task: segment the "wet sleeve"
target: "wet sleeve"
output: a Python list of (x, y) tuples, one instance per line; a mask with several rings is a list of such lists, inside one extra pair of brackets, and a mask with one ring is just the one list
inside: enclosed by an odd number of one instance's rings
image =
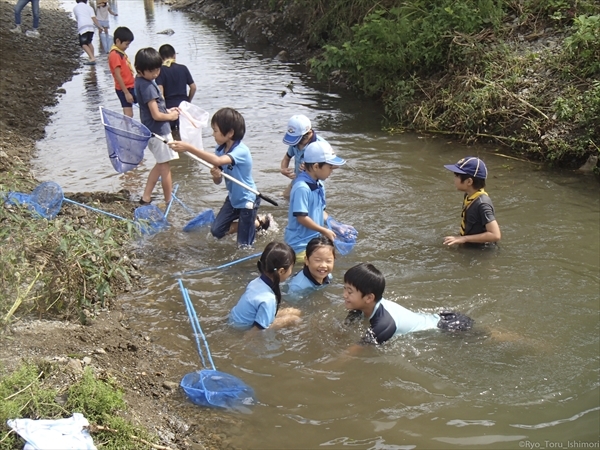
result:
[(381, 344), (393, 337), (396, 332), (396, 322), (390, 313), (381, 305), (375, 312), (373, 316), (370, 320), (370, 327), (362, 340), (371, 339), (372, 343)]
[(254, 322), (260, 327), (264, 329), (268, 328), (271, 325), (275, 318), (276, 312), (276, 303), (263, 301), (259, 306), (256, 315)]
[(481, 203), (480, 207), (479, 208), (479, 212), (482, 223), (485, 225), (491, 222), (496, 220), (495, 216), (494, 211), (493, 205), (489, 203)]

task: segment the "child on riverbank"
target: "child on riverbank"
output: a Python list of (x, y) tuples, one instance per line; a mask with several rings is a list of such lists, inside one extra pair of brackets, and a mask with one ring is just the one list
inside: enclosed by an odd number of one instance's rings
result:
[(244, 293), (236, 305), (231, 311), (229, 317), (229, 323), (236, 328), (243, 329), (258, 328), (256, 329), (279, 328), (300, 322), (300, 311), (294, 308), (279, 309), (281, 300), (280, 282), (285, 281), (291, 274), (296, 258), (295, 253), (291, 247), (285, 243), (271, 242), (266, 247), (257, 263), (258, 269), (261, 275), (249, 283)]
[(345, 323), (351, 323), (358, 319), (368, 318), (370, 325), (360, 343), (365, 344), (381, 344), (395, 336), (413, 332), (438, 328), (449, 331), (464, 331), (472, 328), (474, 321), (467, 316), (453, 311), (444, 312), (437, 314), (413, 312), (396, 303), (382, 298), (385, 287), (385, 279), (382, 273), (371, 264), (363, 263), (350, 268), (344, 275), (344, 300), (346, 309), (350, 310)]
[[(210, 171), (214, 184), (221, 184), (224, 178), (221, 174), (225, 173), (255, 190), (256, 188), (252, 175), (252, 157), (249, 149), (242, 141), (245, 134), (245, 120), (239, 112), (231, 108), (222, 108), (215, 113), (211, 119), (211, 125), (217, 146), (215, 152), (211, 153), (182, 141), (173, 141), (168, 145), (177, 152), (188, 152), (215, 166)], [(226, 178), (225, 182), (228, 193), (224, 203), (211, 227), (211, 234), (219, 240), (228, 234), (237, 233), (237, 243), (240, 248), (254, 245), (257, 230), (256, 225), (257, 214), (260, 203), (260, 198), (250, 191)]]
[(335, 155), (330, 145), (325, 141), (315, 141), (307, 146), (304, 152), (304, 160), (305, 170), (299, 174), (291, 189), (290, 202), (288, 213), (288, 224), (285, 230), (284, 237), (285, 242), (292, 246), (302, 259), (304, 255), (304, 251), (309, 241), (319, 233), (333, 241), (337, 235), (325, 226), (325, 222), (328, 216), (325, 210), (326, 206), (325, 188), (322, 182), (330, 176), (334, 168), (346, 164), (345, 160)]
[(96, 63), (93, 43), (93, 39), (95, 28), (102, 29), (95, 15), (93, 8), (87, 4), (87, 0), (76, 0), (77, 3), (73, 10), (73, 13), (77, 22), (79, 44), (88, 56), (89, 57), (89, 61), (83, 64), (90, 65), (95, 65)]
[[(162, 60), (158, 52), (152, 48), (143, 48), (137, 52), (134, 63), (137, 74), (135, 81), (135, 95), (140, 105), (140, 120), (149, 130), (168, 141), (172, 141), (169, 122), (177, 118), (179, 114), (177, 109), (168, 110), (158, 88), (154, 82), (161, 70)], [(164, 196), (167, 205), (171, 200), (172, 194), (172, 181), (169, 161), (180, 158), (178, 154), (170, 149), (161, 139), (151, 138), (148, 143), (148, 148), (155, 157), (156, 163), (149, 173), (147, 183), (139, 204), (147, 205), (152, 201), (151, 194), (160, 177)]]
[[(289, 199), (292, 185), (294, 180), (302, 170), (303, 162), (304, 150), (308, 144), (322, 139), (312, 128), (310, 120), (305, 115), (294, 115), (288, 120), (287, 131), (283, 139), (283, 143), (289, 146), (287, 151), (281, 163), (280, 173), (292, 180), (283, 193), (283, 197)], [(294, 170), (290, 169), (289, 166), (292, 158), (294, 158)]]
[(287, 301), (292, 302), (297, 302), (311, 292), (317, 290), (324, 288), (330, 284), (336, 255), (334, 244), (330, 239), (324, 236), (319, 236), (310, 240), (306, 248), (306, 252), (303, 269), (291, 278), (285, 287), (285, 296)]
[(450, 246), (458, 244), (464, 244), (470, 247), (482, 247), (495, 245), (501, 238), (500, 228), (495, 218), (493, 205), (491, 200), (484, 189), (488, 172), (485, 163), (478, 158), (468, 156), (451, 165), (443, 166), (454, 173), (454, 183), (457, 190), (464, 192), (463, 205), (461, 215), (460, 236), (448, 236), (444, 238), (443, 244)]
[[(163, 65), (159, 77), (155, 80), (166, 101), (167, 108), (173, 108), (178, 107), (183, 100), (191, 103), (196, 91), (196, 85), (189, 70), (186, 66), (176, 62), (176, 53), (174, 48), (168, 44), (164, 44), (159, 48), (159, 52), (163, 61)], [(171, 123), (171, 129), (176, 139), (180, 141), (179, 130), (179, 118)]]
[(115, 29), (113, 40), (114, 42), (110, 50), (108, 57), (109, 67), (115, 83), (115, 90), (123, 109), (123, 114), (133, 118), (133, 103), (137, 103), (135, 95), (135, 80), (130, 61), (125, 52), (134, 39), (133, 34), (129, 28), (125, 27), (119, 27)]

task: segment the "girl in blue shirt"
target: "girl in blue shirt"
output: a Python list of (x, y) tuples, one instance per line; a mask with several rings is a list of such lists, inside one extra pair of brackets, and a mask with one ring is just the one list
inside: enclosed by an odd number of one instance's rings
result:
[(280, 328), (300, 321), (300, 311), (294, 308), (287, 308), (279, 310), (281, 299), (280, 282), (289, 278), (292, 272), (296, 256), (294, 251), (287, 243), (271, 242), (266, 247), (257, 263), (258, 269), (261, 275), (249, 283), (244, 293), (236, 305), (231, 311), (229, 317), (229, 323), (236, 328), (249, 329), (255, 327), (259, 329), (274, 328)]
[(300, 300), (312, 291), (320, 289), (330, 284), (336, 256), (333, 242), (328, 238), (324, 236), (319, 236), (310, 240), (306, 248), (306, 252), (303, 269), (290, 279), (286, 287), (286, 300), (292, 302)]

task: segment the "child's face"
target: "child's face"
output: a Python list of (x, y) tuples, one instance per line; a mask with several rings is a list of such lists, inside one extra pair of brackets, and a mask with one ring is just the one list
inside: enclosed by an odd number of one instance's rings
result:
[(472, 184), (473, 179), (469, 178), (468, 178), (464, 181), (462, 181), (460, 174), (456, 173), (454, 173), (454, 182), (455, 186), (459, 191), (463, 192), (467, 192)]
[(322, 181), (325, 180), (332, 174), (334, 167), (333, 165), (326, 163), (321, 166), (323, 167), (318, 167), (318, 165), (314, 165), (312, 170), (317, 179)]
[(127, 50), (130, 45), (131, 42), (129, 41), (121, 41), (120, 39), (116, 39), (115, 44), (115, 46), (124, 52), (126, 50)]
[(222, 145), (226, 143), (230, 140), (233, 135), (233, 130), (224, 135), (216, 124), (212, 125), (211, 126), (213, 130), (213, 136), (218, 146)]
[(146, 70), (142, 72), (139, 72), (140, 76), (145, 79), (149, 81), (153, 81), (154, 80), (159, 76), (160, 72), (160, 67), (156, 69), (150, 70)]
[(357, 289), (352, 285), (344, 282), (344, 301), (346, 309), (351, 310), (358, 310), (362, 311), (366, 309), (373, 300), (373, 294), (364, 295)]
[(331, 273), (334, 267), (334, 255), (332, 247), (328, 246), (323, 246), (317, 248), (310, 256), (305, 257), (305, 265), (307, 266), (310, 273), (315, 280), (320, 283)]

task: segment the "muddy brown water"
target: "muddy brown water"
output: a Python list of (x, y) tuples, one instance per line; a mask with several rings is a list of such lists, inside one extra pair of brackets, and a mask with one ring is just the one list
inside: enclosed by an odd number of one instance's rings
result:
[[(205, 331), (217, 369), (238, 376), (255, 389), (258, 402), (247, 414), (237, 414), (242, 425), (228, 439), (241, 448), (346, 448), (371, 449), (450, 448), (599, 448), (599, 232), (600, 208), (597, 181), (571, 173), (542, 170), (537, 165), (502, 157), (489, 148), (466, 147), (437, 138), (408, 135), (391, 136), (379, 130), (381, 113), (377, 106), (313, 83), (296, 65), (273, 60), (274, 50), (245, 47), (211, 23), (193, 20), (160, 4), (132, 0), (116, 2), (120, 15), (110, 26), (127, 25), (136, 37), (128, 52), (132, 59), (139, 48), (170, 43), (178, 50), (178, 61), (189, 66), (199, 88), (194, 103), (212, 113), (224, 105), (238, 108), (247, 120), (246, 141), (254, 157), (254, 176), (260, 190), (280, 200), (279, 208), (263, 203), (262, 212), (271, 212), (280, 226), (258, 240), (256, 252), (273, 239), (282, 239), (287, 205), (280, 195), (288, 182), (277, 169), (286, 149), (281, 141), (288, 117), (302, 112), (349, 163), (327, 180), (329, 212), (340, 221), (353, 224), (359, 231), (359, 243), (351, 254), (336, 260), (333, 285), (301, 304), (304, 320), (298, 327), (278, 332), (266, 331), (250, 337), (226, 327), (226, 316), (256, 272), (254, 259), (222, 269), (183, 277)], [(84, 67), (66, 86), (34, 165), (40, 179), (56, 181), (69, 191), (129, 189), (139, 196), (152, 161), (126, 176), (115, 173), (109, 162), (97, 106), (120, 110), (104, 56), (96, 67)], [(199, 359), (176, 278), (180, 272), (217, 266), (254, 253), (236, 250), (234, 240), (214, 241), (206, 229), (188, 235), (180, 230), (192, 216), (175, 205), (170, 216), (172, 227), (144, 242), (146, 289), (126, 300), (140, 322), (168, 352), (182, 375), (199, 368)], [(432, 312), (453, 307), (476, 319), (476, 330), (463, 336), (426, 331), (398, 338), (381, 348), (368, 348), (357, 356), (343, 361), (338, 358), (360, 335), (360, 329), (343, 327), (342, 276), (347, 267), (366, 261), (374, 263), (387, 277), (386, 297), (412, 309)], [(442, 238), (458, 229), (461, 195), (453, 189), (452, 175), (442, 167), (472, 153), (485, 159), (491, 176), (486, 187), (493, 200), (503, 235), (499, 250), (487, 252), (443, 248)], [(194, 211), (219, 208), (225, 196), (224, 188), (213, 185), (207, 171), (184, 157), (173, 164), (173, 179), (180, 183), (179, 197)], [(191, 421), (195, 415), (181, 396), (182, 409)], [(208, 128), (203, 141), (208, 149), (214, 145)], [(168, 27), (177, 31), (172, 37), (157, 33)]]

